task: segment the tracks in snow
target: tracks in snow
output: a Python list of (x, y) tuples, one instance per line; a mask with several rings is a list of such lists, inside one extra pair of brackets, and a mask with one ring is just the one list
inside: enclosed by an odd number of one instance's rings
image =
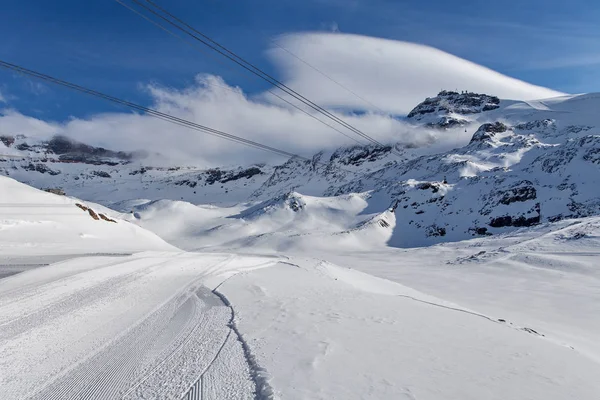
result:
[[(182, 400), (238, 399), (271, 400), (274, 392), (268, 382), (268, 375), (265, 370), (259, 366), (247, 343), (238, 329), (235, 320), (235, 312), (229, 301), (218, 289), (222, 283), (212, 291), (213, 295), (218, 297), (223, 304), (229, 309), (230, 317), (228, 324), (229, 332), (214, 358), (192, 386), (184, 395)], [(251, 378), (253, 391), (252, 396), (246, 389), (229, 384), (224, 386), (217, 378), (226, 375), (233, 375), (241, 373), (243, 369), (243, 374)], [(238, 359), (242, 357), (246, 361), (246, 368), (232, 368), (230, 359)]]
[[(24, 290), (20, 292), (11, 287), (0, 289), (0, 384), (3, 399), (138, 399), (184, 398), (189, 399), (264, 399), (261, 381), (256, 379), (257, 366), (251, 362), (248, 349), (235, 327), (233, 310), (225, 299), (202, 285), (203, 280), (222, 274), (224, 270), (237, 271), (265, 266), (265, 259), (235, 261), (235, 256), (213, 255), (196, 255), (189, 253), (133, 256), (116, 263), (105, 259), (81, 259), (50, 266), (40, 277), (37, 286), (30, 276), (16, 277), (12, 281), (16, 286), (22, 281)], [(94, 263), (95, 268), (79, 263)]]

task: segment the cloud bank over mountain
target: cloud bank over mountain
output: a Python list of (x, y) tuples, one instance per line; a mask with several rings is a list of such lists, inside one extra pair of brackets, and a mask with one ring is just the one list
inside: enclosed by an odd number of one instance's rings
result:
[[(345, 34), (307, 33), (281, 37), (278, 42), (300, 58), (277, 46), (268, 51), (288, 85), (316, 103), (330, 108), (347, 122), (381, 142), (430, 143), (442, 136), (430, 131), (417, 131), (400, 119), (387, 114), (405, 114), (425, 98), (434, 95), (441, 89), (471, 90), (513, 99), (530, 99), (552, 97), (561, 93), (517, 80), (430, 47), (409, 43)], [(241, 88), (230, 86), (219, 77), (200, 74), (189, 88), (177, 89), (148, 84), (140, 86), (151, 95), (151, 108), (235, 135), (307, 156), (321, 150), (332, 149), (355, 142), (312, 118), (282, 102), (268, 92), (248, 96)], [(66, 121), (45, 121), (24, 115), (13, 109), (4, 109), (0, 116), (0, 130), (5, 134), (22, 134), (44, 138), (60, 133), (89, 144), (117, 150), (145, 150), (151, 153), (158, 153), (175, 162), (199, 165), (223, 165), (272, 160), (274, 156), (212, 136), (142, 115), (126, 112), (104, 113), (85, 118), (72, 118)], [(371, 106), (321, 75), (305, 62), (315, 66), (375, 105)], [(468, 140), (472, 132), (446, 132), (445, 139), (454, 146)], [(315, 116), (365, 144), (365, 141), (322, 115)], [(309, 114), (314, 112), (302, 106)]]
[(332, 33), (301, 33), (282, 36), (276, 41), (281, 47), (275, 46), (269, 50), (269, 54), (280, 70), (289, 86), (295, 88), (301, 88), (304, 95), (322, 105), (334, 107), (345, 107), (355, 109), (373, 109), (373, 107), (324, 77), (314, 67), (329, 76), (386, 112), (405, 114), (426, 97), (433, 96), (442, 89), (471, 91), (492, 94), (504, 99), (527, 100), (554, 97), (563, 94), (554, 90), (530, 84), (504, 75), (485, 67), (434, 48), (418, 44), (351, 34)]

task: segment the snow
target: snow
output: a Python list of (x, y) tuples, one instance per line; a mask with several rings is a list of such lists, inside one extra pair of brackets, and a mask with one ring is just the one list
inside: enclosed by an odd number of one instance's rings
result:
[[(417, 102), (442, 88), (451, 89), (455, 88), (495, 94), (503, 98), (519, 100), (525, 100), (562, 95), (555, 91), (523, 82), (432, 47), (414, 43), (343, 33), (310, 32), (282, 36), (278, 42), (303, 60), (292, 57), (283, 49), (274, 46), (269, 53), (285, 75), (285, 84), (293, 88), (302, 88), (302, 94), (321, 105), (378, 112), (382, 109), (388, 113), (407, 114)], [(302, 61), (309, 63), (376, 105), (371, 105), (350, 94), (345, 90), (324, 77)]]
[(529, 327), (544, 334), (546, 339), (571, 348), (596, 362), (600, 362), (600, 347), (596, 339), (600, 328), (600, 300), (598, 288), (600, 283), (598, 240), (600, 236), (600, 218), (595, 218), (546, 225), (533, 229), (523, 229), (516, 233), (416, 249), (379, 249), (375, 252), (347, 251), (343, 254), (332, 252), (313, 252), (312, 256), (365, 272), (395, 282), (399, 282), (412, 288), (494, 317), (505, 319), (521, 326)]
[[(94, 219), (88, 212), (81, 209), (76, 204), (84, 205), (88, 203), (63, 196), (42, 192), (8, 178), (0, 176), (0, 253), (1, 257), (20, 256), (71, 254), (126, 253), (147, 250), (174, 250), (173, 246), (169, 245), (157, 236), (130, 223), (118, 219), (114, 222)], [(117, 213), (107, 212), (105, 208), (93, 204), (92, 208), (110, 218)]]
[[(268, 266), (273, 260), (268, 258), (248, 257), (237, 260), (235, 256), (166, 252), (146, 252), (131, 256), (115, 258), (99, 257), (78, 258), (16, 275), (0, 281), (0, 350), (3, 355), (0, 365), (0, 386), (4, 399), (37, 398), (169, 398), (186, 393), (199, 380), (204, 380), (211, 394), (235, 391), (233, 398), (249, 398), (253, 385), (240, 343), (229, 339), (235, 336), (228, 324), (231, 318), (231, 310), (204, 284), (206, 279), (244, 270)], [(219, 379), (219, 371), (235, 369), (234, 374), (224, 373), (232, 382)]]
[(272, 385), (280, 399), (360, 399), (364, 398), (449, 399), (482, 399), (530, 398), (534, 399), (595, 398), (600, 388), (596, 378), (600, 372), (600, 365), (565, 346), (559, 345), (499, 321), (445, 306), (400, 285), (394, 292), (385, 281), (379, 293), (377, 282), (364, 275), (334, 271), (340, 267), (329, 266), (325, 269), (300, 263), (300, 267), (287, 264), (232, 278), (220, 289), (233, 303), (239, 328), (253, 348), (259, 362), (272, 376)]
[(435, 154), (431, 148), (409, 149), (393, 160), (389, 149), (352, 147), (317, 154), (312, 162), (293, 159), (278, 166), (234, 167), (218, 171), (195, 168), (143, 168), (134, 164), (100, 165), (41, 160), (44, 154), (28, 154), (30, 160), (2, 161), (3, 172), (41, 188), (59, 187), (86, 200), (44, 192), (0, 175), (0, 399), (164, 399), (507, 399), (597, 399), (600, 392), (600, 269), (600, 221), (597, 190), (598, 146), (597, 95), (579, 95), (523, 102), (501, 100), (498, 109), (468, 115), (478, 135), (462, 147)]

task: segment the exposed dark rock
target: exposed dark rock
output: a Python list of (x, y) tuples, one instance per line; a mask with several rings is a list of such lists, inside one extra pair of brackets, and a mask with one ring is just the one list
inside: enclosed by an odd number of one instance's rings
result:
[(47, 188), (43, 191), (50, 193), (58, 195), (65, 196), (66, 194), (63, 189), (59, 188)]
[(386, 228), (390, 227), (390, 224), (386, 221), (382, 219), (379, 219), (378, 222), (381, 227)]
[(533, 132), (544, 133), (551, 132), (556, 130), (555, 120), (551, 119), (545, 119), (543, 120), (537, 120), (519, 124), (514, 126), (514, 130), (522, 131), (527, 132)]
[(304, 208), (304, 204), (299, 201), (295, 198), (290, 198), (289, 201), (289, 206), (292, 211), (297, 212)]
[(218, 169), (210, 169), (205, 172), (206, 176), (207, 174), (206, 180), (205, 182), (210, 185), (214, 184), (216, 182), (221, 180), (224, 174), (221, 170), (217, 168)]
[(443, 116), (436, 122), (431, 122), (424, 125), (429, 128), (444, 129), (449, 129), (464, 126), (469, 124), (469, 121), (465, 119), (460, 119), (453, 117)]
[(352, 146), (354, 147), (340, 149), (333, 153), (330, 158), (330, 162), (338, 161), (340, 164), (347, 165), (353, 165), (358, 166), (366, 162), (373, 162), (386, 156), (392, 151), (392, 146)]
[(435, 113), (440, 114), (446, 114), (453, 113), (465, 115), (489, 111), (499, 108), (500, 101), (498, 97), (468, 92), (459, 93), (454, 91), (443, 91), (433, 98), (428, 98), (412, 110), (407, 117), (410, 119), (419, 119), (425, 115)]
[(427, 190), (431, 189), (433, 193), (437, 193), (439, 190), (439, 184), (437, 183), (425, 182), (417, 185), (416, 188), (420, 190)]
[(187, 179), (183, 180), (180, 180), (175, 182), (175, 185), (181, 186), (186, 185), (192, 188), (196, 187), (197, 186), (197, 182), (195, 181), (191, 181)]
[(500, 122), (493, 123), (488, 123), (481, 125), (479, 129), (475, 132), (469, 144), (473, 143), (482, 142), (491, 139), (498, 133), (502, 133), (508, 130), (507, 126)]
[(492, 234), (488, 232), (488, 229), (484, 227), (476, 227), (472, 228), (469, 228), (468, 230), (472, 235), (487, 236), (491, 236)]
[(143, 167), (141, 168), (133, 171), (128, 174), (130, 175), (145, 174), (147, 171), (151, 169), (152, 168)]
[(14, 145), (15, 139), (13, 136), (8, 136), (3, 135), (1, 136), (0, 137), (0, 141), (7, 147), (11, 147), (13, 143)]
[(98, 215), (100, 218), (101, 219), (108, 222), (116, 223), (116, 221), (112, 219), (101, 213), (98, 214)]
[(501, 197), (499, 201), (500, 204), (508, 205), (515, 202), (524, 202), (529, 200), (533, 200), (537, 198), (537, 192), (532, 182), (528, 181), (523, 181), (516, 184), (513, 188), (503, 191), (497, 192)]
[(256, 175), (259, 175), (263, 173), (259, 168), (255, 167), (251, 167), (238, 173), (235, 173), (225, 178), (220, 181), (222, 183), (226, 183), (232, 181), (238, 180), (244, 178), (249, 179)]
[(92, 175), (104, 178), (111, 178), (111, 175), (108, 173), (104, 171), (92, 171)]
[(229, 171), (224, 171), (218, 168), (206, 170), (206, 171), (198, 177), (202, 180), (203, 174), (205, 177), (205, 184), (212, 185), (217, 182), (221, 183), (225, 183), (242, 179), (249, 179), (257, 175), (263, 174), (262, 170), (257, 167), (253, 167), (246, 169), (239, 172)]
[(523, 215), (516, 217), (506, 215), (508, 216), (503, 216), (492, 219), (489, 224), (490, 226), (495, 228), (508, 227), (528, 227), (533, 226), (539, 224), (541, 220), (540, 209), (539, 202), (534, 209), (538, 214), (530, 217)]
[(32, 164), (34, 163), (29, 163), (28, 165), (24, 166), (23, 167), (24, 170), (31, 171), (36, 171), (42, 173), (47, 173), (54, 176), (60, 174), (60, 171), (55, 171), (51, 169), (44, 164), (40, 163)]
[(125, 159), (132, 159), (132, 153), (121, 152), (117, 152), (98, 147), (91, 146), (77, 141), (62, 135), (56, 135), (45, 144), (48, 151), (58, 155), (65, 154), (75, 154), (114, 158)]
[(97, 215), (95, 211), (90, 208), (87, 209), (89, 210), (87, 210), (89, 214), (94, 220), (98, 220), (100, 219), (98, 215)]
[(111, 161), (111, 159), (102, 158), (83, 154), (63, 154), (59, 156), (59, 161), (66, 163), (83, 163), (93, 165), (103, 165), (114, 166), (125, 163), (127, 162), (121, 162)]
[(427, 228), (426, 236), (431, 237), (442, 237), (446, 235), (446, 230), (444, 227), (440, 227), (434, 224), (428, 227)]
[(583, 160), (596, 164), (600, 163), (600, 135), (588, 135), (575, 139), (569, 139), (565, 144), (554, 149), (550, 149), (538, 157), (533, 161), (532, 166), (539, 166), (541, 170), (547, 173), (553, 173), (558, 172), (573, 161), (578, 154), (583, 153)]

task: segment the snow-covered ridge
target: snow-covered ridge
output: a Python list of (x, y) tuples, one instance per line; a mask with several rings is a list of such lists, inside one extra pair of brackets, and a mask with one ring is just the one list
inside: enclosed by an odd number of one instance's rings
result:
[[(348, 146), (315, 154), (311, 160), (292, 158), (279, 165), (254, 165), (225, 168), (159, 167), (137, 163), (110, 165), (94, 165), (79, 163), (62, 163), (46, 160), (0, 158), (0, 172), (38, 187), (63, 187), (67, 193), (108, 205), (133, 199), (159, 200), (166, 199), (180, 200), (194, 204), (238, 205), (237, 214), (244, 215), (245, 209), (260, 203), (275, 202), (292, 192), (315, 197), (360, 194), (368, 203), (369, 215), (381, 214), (397, 200), (396, 224), (389, 242), (395, 246), (420, 246), (445, 241), (461, 240), (480, 235), (493, 235), (526, 226), (568, 218), (578, 218), (600, 214), (600, 196), (597, 190), (600, 147), (600, 118), (590, 111), (600, 104), (599, 96), (593, 94), (525, 102), (500, 100), (491, 95), (445, 91), (418, 106), (408, 118), (415, 126), (415, 135), (426, 134), (431, 122), (444, 118), (465, 119), (465, 125), (458, 128), (447, 127), (443, 135), (469, 135), (470, 139), (464, 140), (453, 149), (435, 152), (427, 147), (411, 148), (397, 144), (393, 146)], [(355, 215), (338, 226), (351, 230), (357, 222)], [(287, 234), (299, 233), (293, 227)]]

